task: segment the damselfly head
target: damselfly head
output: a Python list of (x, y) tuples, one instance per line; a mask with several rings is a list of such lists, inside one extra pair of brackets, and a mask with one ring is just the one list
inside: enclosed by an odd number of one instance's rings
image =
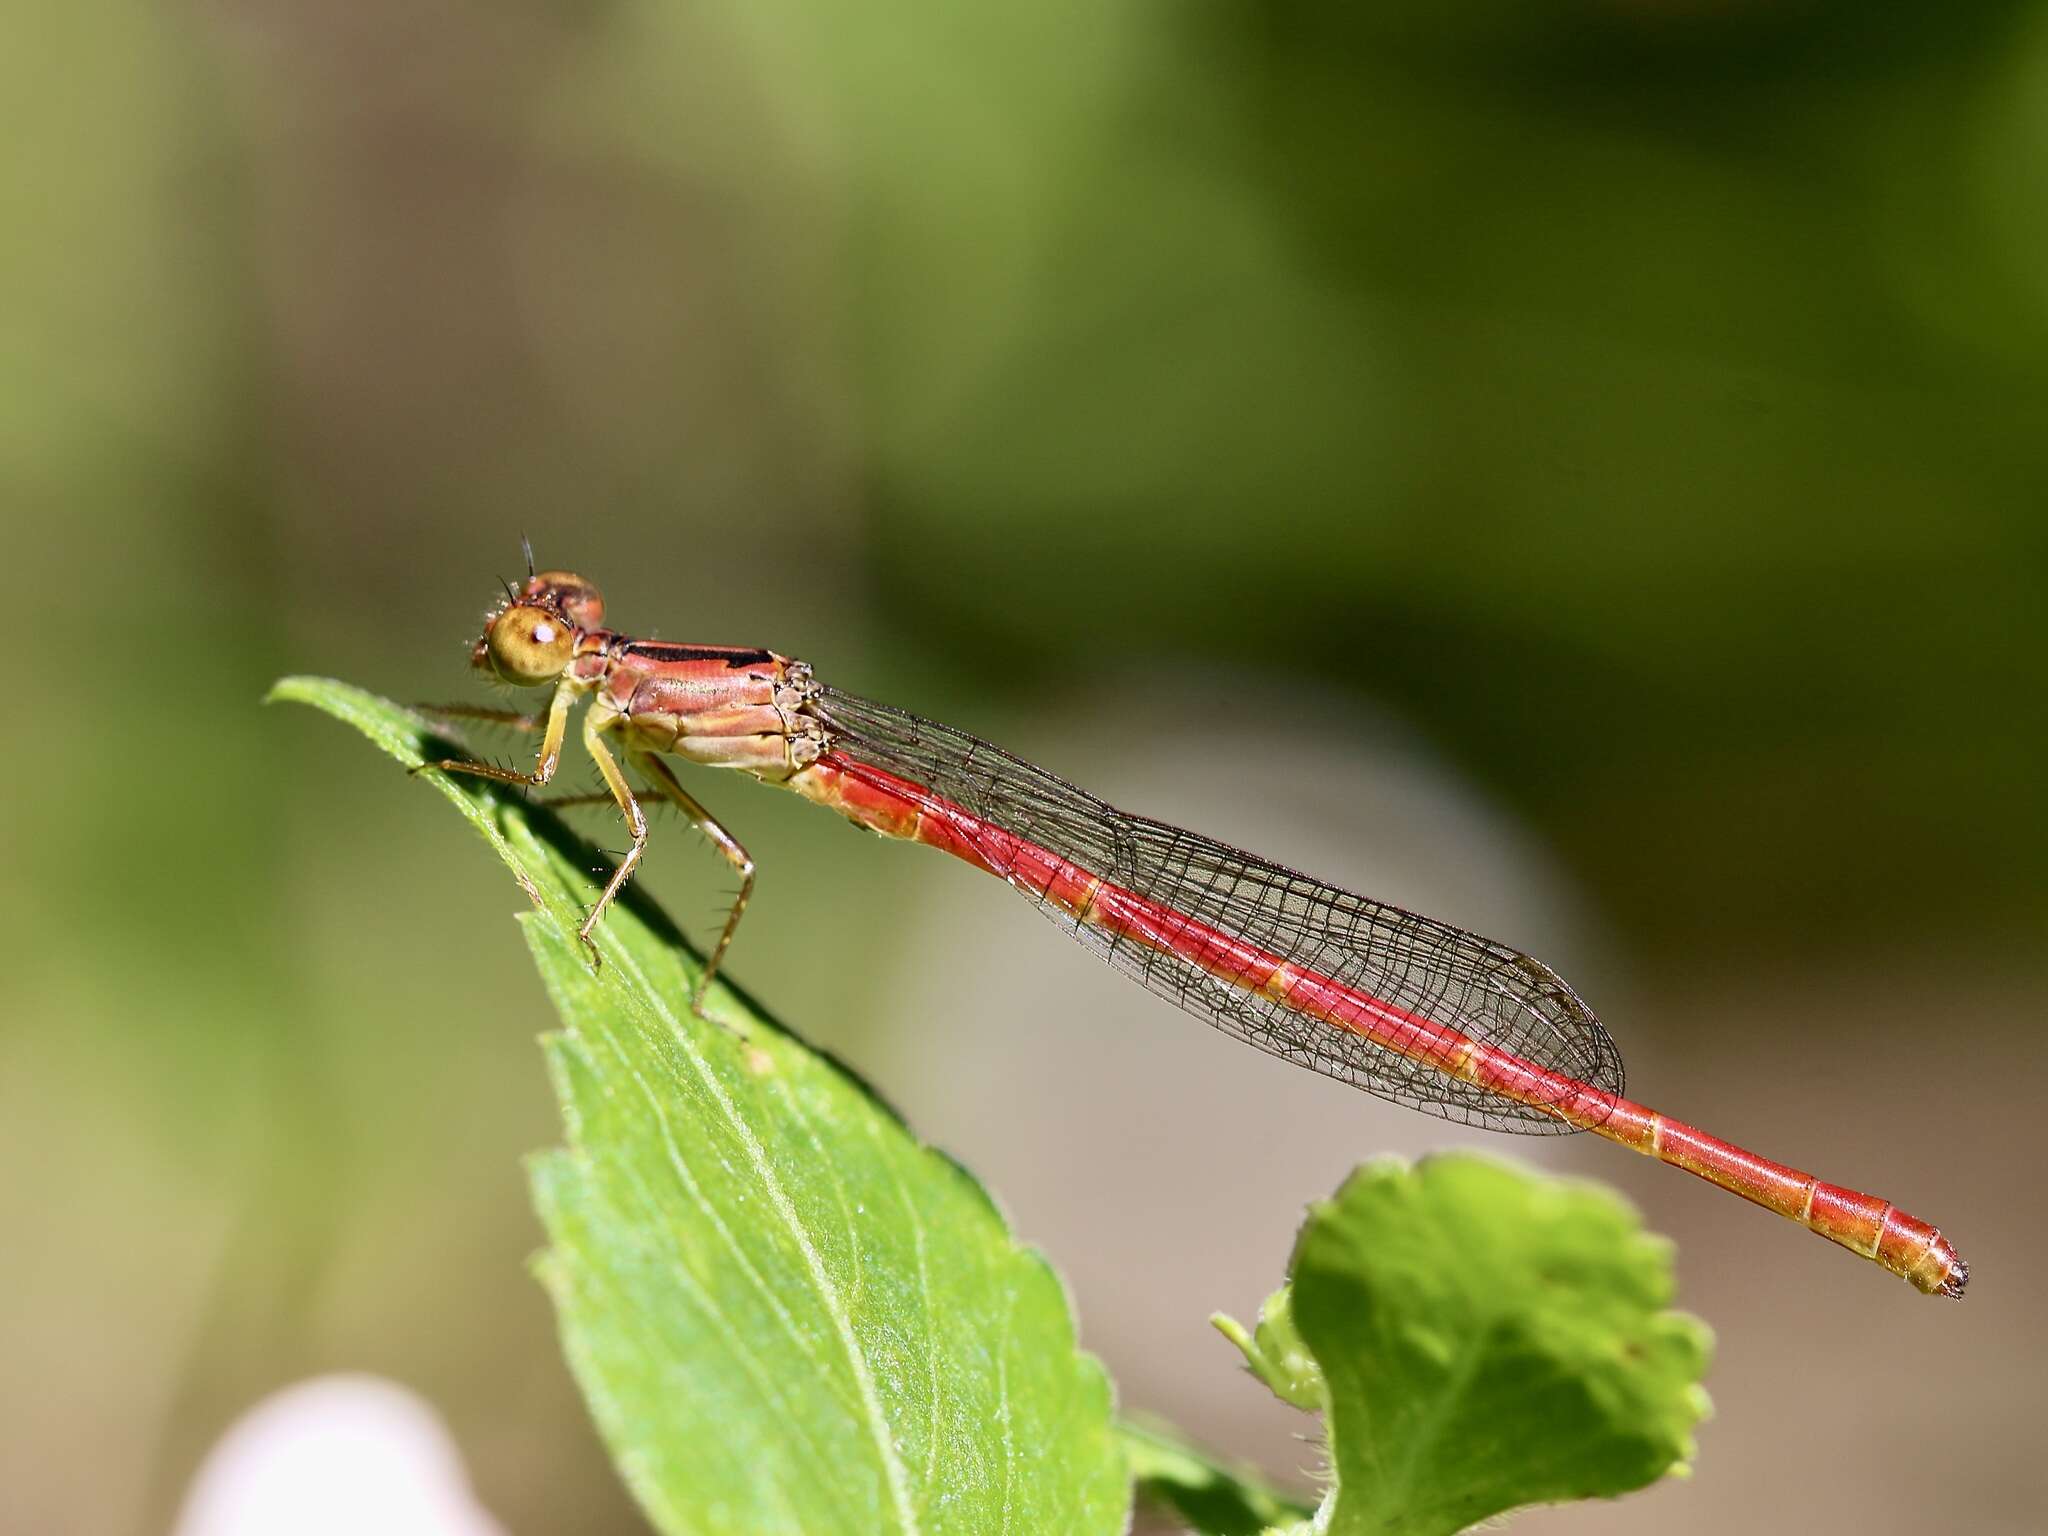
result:
[(506, 583), (504, 600), (486, 615), (484, 632), (472, 649), (472, 666), (492, 672), (513, 686), (534, 687), (554, 682), (574, 659), (579, 633), (596, 628), (603, 618), (603, 600), (594, 585), (570, 572), (550, 571), (531, 574), (518, 590)]

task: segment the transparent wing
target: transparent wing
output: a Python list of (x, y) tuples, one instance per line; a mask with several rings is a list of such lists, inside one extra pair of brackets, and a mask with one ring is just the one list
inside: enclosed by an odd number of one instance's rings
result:
[[(903, 778), (1117, 887), (1202, 922), (1290, 964), (1592, 1087), (1620, 1095), (1625, 1081), (1618, 1050), (1592, 1011), (1546, 966), (1515, 949), (1418, 914), (1365, 898), (1190, 831), (1122, 812), (1061, 779), (972, 735), (823, 686), (816, 706), (838, 756)], [(1525, 1134), (1568, 1133), (1574, 1128), (1533, 1105), (1516, 1103), (1300, 1011), (1258, 990), (1261, 976), (1218, 975), (1189, 959), (1086, 924), (1048, 899), (1033, 876), (1012, 870), (1009, 846), (989, 840), (978, 849), (997, 872), (1069, 933), (1154, 992), (1257, 1048), (1391, 1100), (1458, 1123)]]

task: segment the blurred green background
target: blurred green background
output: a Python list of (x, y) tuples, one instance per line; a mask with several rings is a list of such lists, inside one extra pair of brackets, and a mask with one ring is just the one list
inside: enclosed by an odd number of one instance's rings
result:
[[(389, 1374), (445, 1413), (486, 1505), (514, 1532), (641, 1530), (588, 1428), (523, 1260), (537, 1242), (517, 1160), (557, 1134), (533, 1035), (550, 1020), (508, 915), (518, 894), (428, 793), (329, 722), (256, 703), (278, 673), (328, 671), (402, 699), (478, 698), (464, 650), (519, 540), (601, 582), (623, 627), (804, 655), (829, 678), (995, 737), (1111, 795), (1556, 954), (1620, 1036), (1645, 1099), (1943, 1223), (1978, 1271), (1967, 1304), (1942, 1307), (1699, 1186), (1595, 1144), (1529, 1150), (1624, 1187), (1679, 1244), (1684, 1295), (1723, 1340), (1698, 1478), (1617, 1507), (1526, 1521), (1537, 1530), (2037, 1531), (2042, 1123), (2048, 618), (2048, 3), (1651, 0), (897, 4), (74, 4), (11, 9), (0, 54), (0, 501), (22, 657), (0, 879), (0, 1474), (10, 1531), (162, 1530), (212, 1440), (264, 1393), (330, 1369)], [(693, 779), (763, 866), (733, 972), (796, 1027), (844, 1052), (994, 1188), (1073, 1280), (1085, 1341), (1111, 1360), (1128, 1407), (1165, 1410), (1288, 1478), (1315, 1463), (1307, 1422), (1261, 1402), (1201, 1321), (1278, 1281), (1296, 1214), (1365, 1154), (1472, 1139), (1235, 1053), (1105, 973), (964, 870), (856, 837), (791, 797)], [(649, 859), (649, 884), (708, 933), (726, 874), (671, 823)], [(975, 1032), (994, 991), (1017, 1024)]]

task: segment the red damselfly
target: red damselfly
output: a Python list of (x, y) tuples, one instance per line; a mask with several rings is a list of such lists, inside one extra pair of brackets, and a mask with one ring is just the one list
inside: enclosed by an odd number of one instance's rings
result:
[(613, 737), (656, 795), (673, 803), (710, 837), (739, 875), (739, 893), (696, 983), (695, 1007), (726, 953), (753, 888), (754, 866), (741, 845), (683, 788), (663, 756), (746, 772), (836, 810), (863, 828), (941, 849), (1008, 882), (1075, 937), (1157, 994), (1255, 1047), (1385, 1098), (1459, 1123), (1515, 1133), (1590, 1131), (1734, 1192), (1876, 1262), (1924, 1292), (1961, 1296), (1969, 1270), (1940, 1232), (1881, 1199), (1821, 1181), (1625, 1099), (1620, 1053), (1596, 1016), (1560, 977), (1528, 954), (1430, 918), (1353, 894), (1198, 834), (1118, 810), (1044, 770), (968, 734), (823, 685), (805, 663), (762, 649), (656, 643), (607, 629), (597, 588), (566, 571), (530, 572), (489, 615), (471, 660), (510, 685), (553, 690), (543, 717), (455, 706), (440, 712), (538, 728), (543, 742), (531, 773), (455, 759), (434, 766), (520, 785), (546, 785), (558, 767), (572, 706), (588, 696), (580, 737), (608, 792), (624, 816), (632, 841), (578, 933), (596, 964), (595, 927), (641, 860), (648, 837), (646, 813), (605, 739)]

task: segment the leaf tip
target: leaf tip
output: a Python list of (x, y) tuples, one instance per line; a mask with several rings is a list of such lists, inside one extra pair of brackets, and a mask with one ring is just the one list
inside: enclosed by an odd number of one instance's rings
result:
[(1255, 1354), (1256, 1347), (1249, 1333), (1236, 1319), (1220, 1311), (1211, 1314), (1209, 1319), (1211, 1326), (1249, 1358)]
[(1212, 1314), (1211, 1325), (1240, 1350), (1249, 1371), (1286, 1403), (1309, 1412), (1321, 1411), (1325, 1404), (1325, 1389), (1321, 1370), (1296, 1331), (1291, 1314), (1289, 1287), (1282, 1286), (1262, 1304), (1259, 1322), (1251, 1332), (1225, 1313)]

